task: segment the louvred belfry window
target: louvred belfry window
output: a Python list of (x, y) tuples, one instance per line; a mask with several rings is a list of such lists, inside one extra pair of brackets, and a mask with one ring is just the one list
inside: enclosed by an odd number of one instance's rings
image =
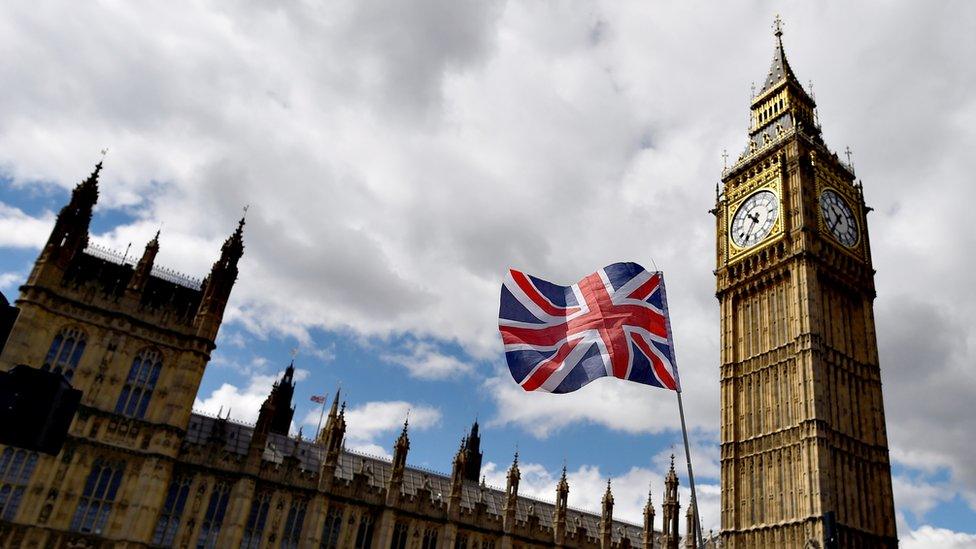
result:
[(161, 355), (157, 350), (145, 349), (138, 354), (133, 362), (117, 403), (115, 411), (120, 414), (139, 419), (144, 417), (160, 374), (162, 363)]

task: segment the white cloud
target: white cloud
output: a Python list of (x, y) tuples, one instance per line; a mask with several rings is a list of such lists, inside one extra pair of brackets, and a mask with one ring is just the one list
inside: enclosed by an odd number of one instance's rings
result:
[(0, 290), (7, 290), (16, 288), (17, 283), (25, 281), (25, 276), (23, 273), (15, 272), (4, 272), (0, 274)]
[[(401, 429), (405, 419), (409, 416), (410, 429), (423, 431), (434, 427), (440, 423), (442, 414), (438, 408), (432, 406), (401, 401), (373, 401), (349, 408), (346, 412), (347, 428), (345, 442), (346, 446), (351, 449), (383, 457), (391, 456), (386, 446), (392, 447), (394, 433)], [(303, 425), (318, 426), (320, 412), (312, 409), (304, 418)], [(381, 436), (388, 436), (389, 440), (378, 441)]]
[(473, 370), (473, 366), (452, 356), (439, 352), (433, 344), (426, 342), (410, 342), (405, 345), (407, 354), (387, 353), (380, 356), (386, 362), (397, 364), (406, 368), (411, 376), (422, 379), (444, 379), (469, 373)]
[[(656, 529), (661, 528), (661, 505), (663, 500), (665, 468), (653, 471), (647, 468), (633, 467), (624, 474), (610, 477), (614, 503), (614, 518), (641, 525), (643, 524), (643, 511), (650, 488), (656, 512)], [(583, 465), (566, 473), (570, 489), (568, 501), (570, 506), (599, 513), (608, 478), (596, 465)], [(554, 501), (556, 485), (560, 475), (560, 471), (551, 471), (537, 463), (519, 463), (520, 474), (519, 494), (550, 502)], [(717, 529), (720, 523), (720, 491), (716, 484), (696, 484), (703, 530)], [(501, 465), (489, 461), (481, 469), (488, 484), (498, 488), (505, 487), (509, 464)], [(679, 499), (681, 506), (681, 523), (683, 528), (685, 511), (690, 500), (690, 490), (687, 486), (686, 477), (679, 472)]]
[(50, 234), (54, 219), (53, 212), (44, 212), (41, 217), (35, 217), (27, 214), (18, 208), (0, 202), (0, 247), (27, 248), (39, 248), (43, 246)]
[[(634, 383), (628, 383), (612, 378), (603, 378), (593, 381), (583, 389), (568, 394), (527, 393), (514, 383), (506, 370), (484, 382), (484, 390), (497, 403), (497, 415), (491, 420), (491, 424), (516, 424), (539, 438), (545, 438), (561, 428), (583, 422), (601, 425), (626, 433), (649, 433), (680, 432), (680, 419), (674, 392)], [(691, 428), (714, 428), (713, 422), (703, 415), (705, 410), (690, 408), (688, 400), (696, 404), (704, 401), (684, 398)], [(705, 409), (714, 408), (710, 404)]]
[(911, 531), (900, 539), (900, 546), (906, 549), (962, 549), (976, 547), (976, 535), (952, 531), (947, 529), (925, 525)]

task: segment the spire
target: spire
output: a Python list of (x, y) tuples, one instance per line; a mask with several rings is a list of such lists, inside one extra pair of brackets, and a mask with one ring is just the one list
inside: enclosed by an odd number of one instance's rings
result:
[(776, 42), (773, 59), (767, 76), (763, 85), (755, 96), (760, 97), (766, 92), (772, 89), (785, 80), (794, 83), (806, 95), (802, 88), (798, 79), (789, 64), (786, 57), (782, 40), (783, 30), (782, 32), (783, 22), (779, 15), (776, 15), (773, 25), (774, 33)]
[(510, 467), (507, 475), (506, 492), (506, 499), (503, 506), (504, 517), (503, 518), (503, 528), (506, 533), (510, 533), (514, 529), (516, 521), (516, 513), (520, 475), (518, 464), (518, 450), (516, 449), (511, 467)]
[(261, 408), (258, 423), (266, 426), (269, 432), (285, 435), (288, 434), (295, 410), (291, 404), (295, 386), (293, 380), (294, 366), (290, 365), (280, 380), (275, 382), (272, 389)]
[(154, 265), (154, 261), (159, 249), (159, 239), (161, 231), (158, 230), (153, 239), (147, 243), (142, 256), (136, 266), (133, 275), (130, 280), (127, 287), (127, 291), (135, 295), (142, 291), (151, 274)]
[(614, 500), (611, 489), (611, 478), (607, 479), (607, 487), (602, 500), (602, 510), (600, 524), (600, 531), (601, 545), (602, 549), (610, 549), (612, 542), (612, 528)]
[[(90, 224), (99, 193), (98, 186), (99, 175), (102, 168), (101, 160), (95, 166), (93, 172), (73, 189), (69, 202), (60, 210), (50, 237), (37, 263), (41, 264), (51, 261), (62, 269), (66, 268), (73, 258), (82, 253), (88, 245)], [(32, 282), (40, 275), (36, 265), (31, 277)]]
[(608, 476), (606, 491), (602, 499), (604, 512), (606, 512), (608, 508), (612, 511), (614, 500), (612, 493), (611, 480)]
[(202, 284), (201, 290), (203, 294), (195, 322), (199, 335), (215, 340), (226, 304), (238, 275), (238, 263), (243, 254), (243, 230), (246, 218), (242, 217), (234, 233), (226, 239), (222, 246), (220, 258), (213, 264), (211, 271)]
[(685, 548), (688, 549), (695, 549), (697, 546), (696, 542), (697, 526), (695, 508), (694, 503), (688, 505), (686, 516), (686, 525)]
[(655, 540), (654, 535), (655, 510), (654, 508), (652, 496), (651, 484), (649, 482), (647, 501), (644, 508), (643, 514), (644, 518), (643, 531), (643, 549), (653, 549)]
[(410, 445), (408, 434), (408, 417), (404, 422), (402, 430), (394, 445), (392, 464), (392, 470), (387, 497), (389, 505), (394, 505), (400, 498), (406, 464), (406, 460)]
[(662, 507), (663, 522), (662, 529), (664, 536), (664, 545), (665, 549), (678, 549), (679, 539), (679, 510), (680, 506), (678, 500), (678, 479), (674, 465), (674, 456), (672, 453), (670, 468), (665, 478), (665, 488), (664, 501)]
[(480, 444), (479, 425), (477, 419), (473, 423), (469, 434), (466, 438), (464, 449), (465, 455), (465, 464), (464, 479), (474, 482), (477, 482), (480, 477), (483, 453), (480, 449)]
[(566, 519), (568, 504), (568, 499), (569, 487), (567, 477), (567, 470), (564, 462), (560, 479), (556, 488), (556, 507), (554, 515), (554, 541), (558, 547), (564, 544), (566, 529)]

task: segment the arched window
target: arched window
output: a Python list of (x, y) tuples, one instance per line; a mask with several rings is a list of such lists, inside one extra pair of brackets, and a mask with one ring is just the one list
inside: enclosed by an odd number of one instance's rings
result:
[(76, 509), (71, 525), (71, 530), (86, 533), (101, 534), (111, 512), (123, 475), (124, 463), (96, 460), (87, 479)]
[(13, 448), (8, 446), (0, 454), (0, 519), (7, 521), (12, 521), (16, 513), (29, 479), (36, 464), (38, 456), (36, 452)]
[(63, 374), (70, 381), (84, 351), (87, 338), (78, 328), (70, 327), (61, 330), (55, 337), (44, 360), (42, 370)]
[(228, 504), (230, 492), (230, 486), (224, 482), (217, 482), (212, 491), (200, 530), (197, 545), (197, 549), (215, 549), (221, 526)]
[(258, 492), (252, 501), (244, 533), (243, 539), (240, 546), (245, 549), (257, 549), (260, 547), (270, 505), (271, 497), (271, 492)]
[(185, 504), (187, 499), (192, 478), (186, 475), (178, 475), (171, 481), (166, 498), (155, 528), (152, 541), (153, 545), (172, 546), (178, 529)]
[(124, 415), (140, 419), (144, 417), (147, 408), (160, 373), (162, 362), (160, 352), (150, 349), (145, 349), (138, 354), (133, 362), (117, 403), (115, 412)]
[(322, 541), (321, 539), (320, 549), (336, 549), (338, 546), (339, 537), (342, 525), (343, 511), (342, 507), (334, 505), (330, 505), (323, 528)]
[(280, 549), (297, 549), (300, 545), (300, 537), (307, 507), (307, 501), (303, 499), (293, 499), (286, 518), (284, 529), (281, 540)]

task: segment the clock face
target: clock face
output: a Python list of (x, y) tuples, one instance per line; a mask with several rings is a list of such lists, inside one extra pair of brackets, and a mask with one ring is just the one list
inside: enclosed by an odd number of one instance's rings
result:
[(858, 227), (853, 212), (844, 199), (836, 192), (830, 189), (826, 189), (821, 192), (819, 204), (824, 223), (829, 233), (833, 235), (836, 240), (846, 247), (852, 247), (858, 242), (859, 236)]
[(730, 228), (730, 235), (734, 244), (741, 248), (748, 248), (760, 242), (769, 235), (779, 214), (779, 202), (776, 194), (768, 190), (762, 190), (751, 195), (743, 202), (734, 215)]

